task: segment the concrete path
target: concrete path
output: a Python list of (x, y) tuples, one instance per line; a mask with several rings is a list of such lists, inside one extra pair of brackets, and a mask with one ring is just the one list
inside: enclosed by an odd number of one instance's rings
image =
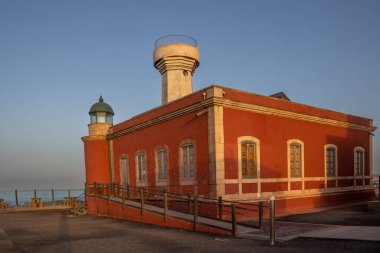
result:
[(309, 232), (298, 235), (298, 237), (315, 238), (339, 239), (355, 240), (374, 241), (380, 241), (380, 227), (362, 226), (335, 226), (337, 227), (328, 228), (320, 230), (314, 231)]

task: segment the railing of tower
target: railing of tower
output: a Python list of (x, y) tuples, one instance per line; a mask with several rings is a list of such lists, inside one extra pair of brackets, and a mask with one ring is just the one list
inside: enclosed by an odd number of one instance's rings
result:
[[(168, 215), (168, 210), (189, 214), (194, 216), (194, 227), (197, 223), (197, 217), (203, 217), (220, 221), (231, 223), (231, 231), (232, 235), (236, 235), (236, 225), (240, 224), (261, 229), (268, 232), (274, 230), (274, 214), (272, 210), (274, 211), (274, 201), (269, 204), (266, 200), (254, 203), (249, 203), (225, 200), (220, 197), (217, 199), (201, 196), (191, 195), (190, 193), (187, 195), (171, 192), (167, 192), (164, 188), (161, 190), (149, 189), (149, 187), (139, 187), (127, 185), (95, 183), (93, 184), (87, 184), (86, 191), (87, 196), (103, 199), (109, 201), (115, 201), (127, 206), (129, 201), (138, 202), (142, 214), (144, 210), (144, 205), (156, 206), (164, 209), (163, 213), (164, 217)], [(263, 222), (264, 218), (269, 220), (265, 227)], [(270, 207), (273, 203), (272, 209)]]
[(156, 40), (155, 44), (155, 48), (169, 44), (177, 44), (177, 43), (190, 45), (196, 47), (197, 47), (197, 40), (192, 37), (185, 35), (166, 35), (168, 36), (164, 36)]

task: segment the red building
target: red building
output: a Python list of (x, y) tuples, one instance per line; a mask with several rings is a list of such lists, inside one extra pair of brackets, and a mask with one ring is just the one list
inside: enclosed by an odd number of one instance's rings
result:
[(277, 208), (285, 210), (304, 209), (370, 199), (374, 197), (374, 191), (372, 187), (372, 133), (376, 128), (372, 125), (373, 120), (292, 102), (282, 92), (271, 96), (265, 96), (213, 85), (192, 93), (192, 76), (199, 63), (199, 53), (195, 42), (190, 39), (176, 43), (165, 41), (166, 37), (157, 42), (154, 54), (154, 64), (162, 76), (162, 105), (116, 125), (112, 125), (113, 109), (101, 100), (90, 109), (89, 136), (83, 137), (85, 148), (86, 178), (87, 183), (97, 182), (127, 184), (134, 186), (154, 188), (164, 188), (168, 191), (246, 201), (259, 201), (273, 195), (277, 200)]

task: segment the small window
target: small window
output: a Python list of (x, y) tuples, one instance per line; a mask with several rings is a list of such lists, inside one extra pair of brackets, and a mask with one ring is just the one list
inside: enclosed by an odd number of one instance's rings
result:
[(106, 123), (113, 124), (113, 115), (109, 113), (107, 113), (106, 116)]
[(257, 176), (257, 167), (256, 156), (257, 158), (256, 151), (256, 143), (252, 142), (243, 142), (241, 145), (241, 149), (242, 177), (245, 178), (256, 178)]
[(120, 159), (120, 176), (121, 184), (128, 184), (129, 180), (128, 179), (129, 175), (128, 162), (128, 158), (124, 156), (123, 155)]
[(136, 159), (137, 164), (138, 180), (141, 183), (145, 183), (146, 181), (146, 167), (145, 154), (143, 153), (138, 153)]
[(190, 179), (195, 179), (195, 172), (194, 145), (192, 144), (186, 144), (182, 146), (182, 173), (183, 179), (187, 180)]
[(335, 147), (327, 147), (326, 150), (326, 173), (327, 177), (335, 177), (336, 175), (336, 152), (337, 154), (336, 149)]
[(102, 112), (98, 112), (97, 115), (97, 123), (106, 123), (106, 114)]
[(97, 120), (96, 113), (92, 113), (90, 114), (91, 124), (93, 124), (97, 123)]
[(158, 180), (167, 180), (168, 178), (168, 154), (167, 149), (161, 149), (157, 151), (156, 156), (157, 171), (158, 175)]
[(356, 148), (355, 151), (355, 172), (356, 176), (363, 176), (364, 168), (364, 150), (361, 148)]
[(301, 177), (302, 177), (302, 145), (298, 143), (291, 143), (289, 147), (290, 149), (290, 177), (294, 178)]

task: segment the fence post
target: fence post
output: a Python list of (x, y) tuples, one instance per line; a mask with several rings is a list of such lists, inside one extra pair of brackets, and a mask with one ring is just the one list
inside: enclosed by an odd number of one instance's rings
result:
[(110, 202), (110, 195), (111, 185), (109, 184), (107, 184), (107, 203), (109, 206)]
[(273, 246), (275, 245), (275, 197), (273, 196), (271, 196), (269, 200), (270, 210), (270, 245)]
[(37, 191), (38, 190), (34, 189), (34, 198), (37, 198)]
[(263, 203), (261, 200), (259, 203), (259, 221), (258, 228), (261, 229), (262, 229), (263, 215), (263, 206), (264, 208)]
[(52, 196), (52, 200), (51, 205), (54, 206), (55, 206), (55, 198), (54, 189), (52, 189), (51, 192)]
[(197, 196), (194, 196), (193, 201), (194, 205), (193, 210), (194, 217), (193, 218), (193, 230), (195, 231), (197, 227), (198, 213), (198, 200)]
[(95, 199), (97, 196), (97, 184), (98, 183), (94, 182), (95, 195)]
[(167, 219), (168, 207), (167, 196), (167, 192), (164, 192), (164, 220), (166, 223)]
[(188, 211), (190, 215), (192, 213), (191, 204), (192, 200), (191, 202), (191, 196), (189, 192), (188, 195)]
[(143, 215), (144, 205), (144, 191), (142, 188), (140, 191), (141, 198), (140, 196), (141, 200), (141, 215)]
[(16, 208), (20, 207), (19, 206), (18, 197), (18, 192), (16, 188), (15, 192), (15, 196)]
[(125, 206), (124, 208), (125, 202), (125, 192), (123, 187), (121, 188), (122, 192), (121, 190), (122, 200), (122, 208), (124, 211)]
[(232, 231), (232, 235), (235, 236), (236, 236), (237, 232), (236, 221), (236, 208), (235, 204), (231, 204), (231, 215)]
[(223, 209), (222, 202), (223, 204), (222, 196), (219, 196), (218, 201), (218, 210), (219, 220), (222, 220), (223, 213)]
[(130, 197), (130, 187), (128, 183), (127, 185), (127, 199), (131, 198)]
[(84, 206), (87, 206), (87, 185), (85, 181), (84, 186), (85, 186), (84, 189)]

